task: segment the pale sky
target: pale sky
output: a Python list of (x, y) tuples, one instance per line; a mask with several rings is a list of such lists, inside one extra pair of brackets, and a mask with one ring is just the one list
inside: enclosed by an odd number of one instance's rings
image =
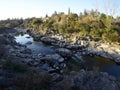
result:
[[(47, 13), (49, 16), (54, 13), (54, 11), (60, 12), (64, 12), (66, 13), (68, 12), (68, 8), (70, 8), (72, 12), (76, 13), (80, 14), (79, 13), (84, 11), (84, 9), (90, 10), (92, 9), (96, 9), (94, 8), (98, 7), (99, 11), (104, 12), (104, 3), (107, 1), (105, 0), (69, 0), (70, 1), (66, 0), (59, 0), (61, 1), (57, 0), (0, 0), (0, 20), (6, 19), (9, 18), (20, 18), (37, 17), (42, 17), (40, 16), (44, 17)], [(116, 6), (119, 7), (120, 5), (120, 0), (107, 0), (109, 1), (113, 3), (114, 3), (115, 8)], [(97, 5), (96, 2), (96, 1), (97, 1)], [(119, 14), (119, 11), (118, 12)]]

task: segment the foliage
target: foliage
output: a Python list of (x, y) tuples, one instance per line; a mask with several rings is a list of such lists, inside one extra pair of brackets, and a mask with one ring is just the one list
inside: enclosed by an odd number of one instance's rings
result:
[(119, 42), (120, 36), (119, 37), (120, 33), (120, 20), (118, 16), (118, 18), (114, 18), (103, 13), (98, 12), (97, 10), (93, 10), (89, 11), (87, 10), (83, 10), (85, 11), (78, 16), (76, 13), (69, 12), (71, 13), (66, 14), (62, 13), (58, 13), (55, 11), (52, 15), (51, 17), (47, 16), (43, 18), (29, 18), (24, 20), (22, 19), (15, 19), (11, 20), (9, 19), (4, 21), (0, 21), (0, 27), (10, 27), (15, 28), (15, 27), (27, 29), (39, 32), (41, 34), (56, 34), (60, 33), (72, 35), (71, 34), (79, 33), (79, 34), (84, 36), (85, 35), (90, 35), (94, 38), (100, 38), (102, 40), (106, 40), (112, 42)]
[(23, 77), (18, 77), (20, 76), (16, 77), (15, 82), (16, 87), (20, 90), (50, 90), (51, 76), (47, 74), (44, 75), (35, 73), (36, 74), (30, 73), (27, 74), (27, 75)]
[(4, 69), (9, 70), (15, 72), (26, 72), (28, 69), (27, 65), (21, 63), (14, 60), (7, 60), (3, 62), (2, 67)]

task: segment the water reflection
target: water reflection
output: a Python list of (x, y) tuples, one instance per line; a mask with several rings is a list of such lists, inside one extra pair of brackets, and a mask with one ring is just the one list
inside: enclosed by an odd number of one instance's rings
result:
[(86, 56), (82, 58), (85, 60), (84, 66), (85, 64), (85, 66), (88, 70), (92, 70), (94, 67), (98, 67), (99, 69), (99, 71), (107, 72), (111, 75), (118, 77), (120, 77), (120, 65), (118, 65), (114, 62), (113, 61), (102, 57), (96, 56), (92, 57), (88, 56)]

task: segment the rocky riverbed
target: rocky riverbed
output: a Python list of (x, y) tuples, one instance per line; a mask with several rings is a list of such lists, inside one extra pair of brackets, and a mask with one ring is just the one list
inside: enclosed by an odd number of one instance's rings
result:
[[(73, 48), (77, 50), (81, 48), (81, 49), (85, 49), (81, 51), (83, 52), (81, 53), (88, 55), (86, 54), (91, 55), (95, 55), (100, 56), (111, 59), (112, 60), (118, 64), (120, 64), (120, 44), (116, 43), (117, 44), (110, 43), (112, 44), (108, 43), (104, 43), (99, 41), (95, 41), (93, 40), (89, 37), (82, 37), (76, 36), (74, 37), (69, 37), (70, 40), (71, 38), (71, 44), (73, 45), (68, 45), (64, 48), (72, 49), (73, 49)], [(63, 41), (67, 42), (66, 39), (62, 38), (66, 36), (60, 34), (59, 36), (59, 34), (52, 37), (56, 38), (60, 40), (64, 40)], [(63, 47), (67, 44), (65, 42), (62, 47)]]
[[(9, 29), (2, 29), (2, 30), (0, 34), (0, 89), (5, 90), (18, 90), (16, 89), (25, 90), (31, 90), (29, 89), (40, 90), (44, 89), (47, 90), (96, 90), (120, 90), (120, 83), (119, 79), (116, 78), (107, 74), (107, 73), (100, 72), (96, 69), (92, 71), (89, 71), (81, 70), (77, 72), (73, 71), (69, 71), (69, 72), (66, 71), (67, 65), (65, 61), (70, 59), (71, 58), (80, 58), (79, 55), (81, 55), (92, 54), (87, 52), (89, 44), (90, 43), (84, 42), (84, 44), (78, 45), (67, 44), (65, 41), (60, 41), (59, 39), (48, 37), (50, 36), (41, 36), (37, 35), (37, 36), (34, 35), (35, 40), (39, 40), (45, 43), (45, 44), (49, 44), (54, 49), (55, 53), (51, 54), (33, 53), (34, 52), (25, 45), (32, 44), (32, 42), (27, 43), (24, 45), (22, 45), (16, 42), (14, 37), (19, 34), (21, 33), (23, 34), (27, 32), (22, 32), (17, 30)], [(27, 37), (25, 38), (29, 38), (31, 37)]]

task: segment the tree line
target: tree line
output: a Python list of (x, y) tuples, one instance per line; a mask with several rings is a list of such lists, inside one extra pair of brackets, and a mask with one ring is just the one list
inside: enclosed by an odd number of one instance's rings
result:
[(57, 13), (56, 11), (50, 16), (47, 15), (43, 18), (34, 18), (36, 17), (25, 19), (14, 19), (10, 20), (10, 19), (2, 21), (0, 21), (0, 27), (18, 28), (28, 29), (29, 30), (36, 31), (40, 34), (61, 34), (74, 35), (85, 36), (89, 35), (90, 36), (94, 39), (107, 41), (110, 42), (120, 42), (120, 17), (115, 18), (112, 16), (107, 15), (103, 13), (101, 13), (96, 10), (89, 10), (91, 11), (84, 10), (84, 12), (79, 14), (73, 13), (69, 11), (69, 13), (67, 14), (63, 13), (65, 12)]

